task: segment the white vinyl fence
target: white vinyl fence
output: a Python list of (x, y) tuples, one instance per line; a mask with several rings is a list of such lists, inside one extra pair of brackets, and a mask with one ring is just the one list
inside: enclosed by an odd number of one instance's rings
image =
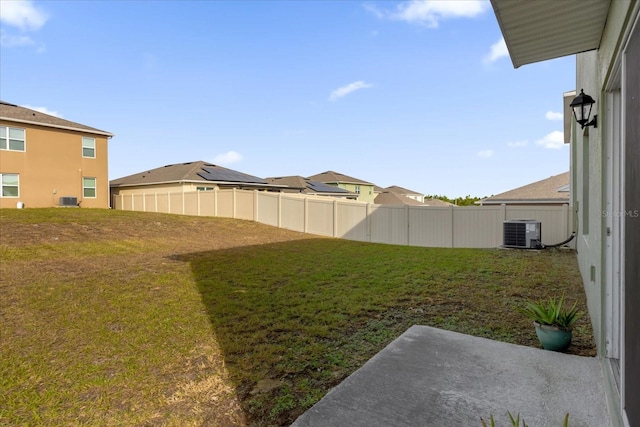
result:
[(495, 206), (449, 207), (378, 205), (346, 200), (281, 193), (230, 189), (225, 190), (117, 195), (113, 196), (112, 205), (114, 209), (202, 216), (226, 217), (254, 221), (285, 229), (318, 235), (359, 241), (427, 247), (486, 248), (499, 247), (503, 242), (503, 220), (532, 219), (541, 222), (543, 243), (548, 245), (565, 241), (571, 232), (573, 216), (568, 205), (558, 206)]

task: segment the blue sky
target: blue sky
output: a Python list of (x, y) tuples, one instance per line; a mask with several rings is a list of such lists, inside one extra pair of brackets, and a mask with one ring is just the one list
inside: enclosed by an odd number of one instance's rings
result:
[(0, 99), (115, 133), (109, 144), (109, 171), (111, 179), (174, 163), (203, 160), (260, 177), (295, 175), (310, 176), (330, 169), (382, 186), (397, 185), (427, 194), (489, 196), (569, 170), (569, 148), (562, 143), (562, 92), (575, 89), (575, 56), (566, 57), (513, 69), (489, 1), (230, 1), (32, 1), (0, 0)]

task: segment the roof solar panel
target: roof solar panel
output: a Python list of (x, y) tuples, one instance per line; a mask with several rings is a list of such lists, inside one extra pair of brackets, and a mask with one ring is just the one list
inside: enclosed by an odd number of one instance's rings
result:
[(334, 193), (346, 193), (344, 194), (350, 193), (350, 191), (334, 186), (333, 186), (316, 181), (307, 180), (307, 185), (310, 189), (317, 192)]
[(263, 184), (268, 184), (267, 181), (257, 177), (221, 167), (202, 167), (203, 171), (197, 174), (207, 181), (225, 182), (246, 183)]

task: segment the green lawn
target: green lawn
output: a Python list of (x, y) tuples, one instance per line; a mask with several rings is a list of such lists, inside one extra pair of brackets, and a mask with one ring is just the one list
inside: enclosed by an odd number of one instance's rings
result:
[[(515, 309), (525, 301), (562, 293), (586, 310), (574, 252), (562, 250), (531, 251), (418, 248), (361, 243), (308, 236), (244, 221), (111, 211), (71, 209), (0, 210), (0, 318), (0, 425), (288, 425), (327, 392), (412, 324), (423, 324), (525, 345), (538, 346), (531, 322)], [(595, 355), (589, 320), (586, 315), (577, 323), (571, 354)]]

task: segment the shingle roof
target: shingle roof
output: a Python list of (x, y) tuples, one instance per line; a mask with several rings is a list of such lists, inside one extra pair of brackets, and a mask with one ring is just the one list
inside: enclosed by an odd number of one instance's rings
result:
[(386, 188), (384, 190), (392, 192), (397, 194), (404, 195), (416, 195), (423, 196), (423, 194), (415, 191), (409, 190), (405, 188), (398, 186), (394, 185)]
[(279, 187), (271, 184), (261, 178), (239, 172), (202, 161), (191, 162), (168, 165), (113, 180), (109, 184), (114, 187), (125, 186), (147, 185), (164, 183), (187, 182), (245, 185), (257, 187)]
[(314, 175), (309, 177), (309, 179), (325, 183), (345, 183), (356, 184), (373, 185), (372, 183), (352, 177), (337, 172), (331, 171), (327, 171), (322, 173)]
[(0, 120), (3, 120), (20, 123), (37, 125), (62, 129), (73, 130), (112, 137), (111, 133), (98, 129), (50, 115), (34, 110), (12, 104), (0, 100)]
[(569, 203), (569, 188), (570, 176), (569, 172), (565, 172), (509, 191), (484, 199), (478, 202), (480, 204), (497, 204), (520, 203), (536, 203), (540, 204), (549, 203)]
[(374, 204), (389, 205), (406, 205), (425, 206), (425, 204), (416, 200), (393, 192), (388, 191), (384, 191), (377, 195), (374, 200)]
[(431, 199), (425, 199), (424, 201), (424, 205), (429, 206), (436, 206), (443, 207), (456, 206), (453, 204), (439, 199), (433, 198), (429, 198)]
[(358, 196), (354, 193), (349, 191), (335, 186), (329, 185), (300, 176), (286, 176), (284, 177), (272, 177), (264, 179), (268, 182), (272, 184), (284, 185), (292, 189), (297, 189), (304, 193), (311, 194), (334, 195), (345, 196), (349, 195)]

